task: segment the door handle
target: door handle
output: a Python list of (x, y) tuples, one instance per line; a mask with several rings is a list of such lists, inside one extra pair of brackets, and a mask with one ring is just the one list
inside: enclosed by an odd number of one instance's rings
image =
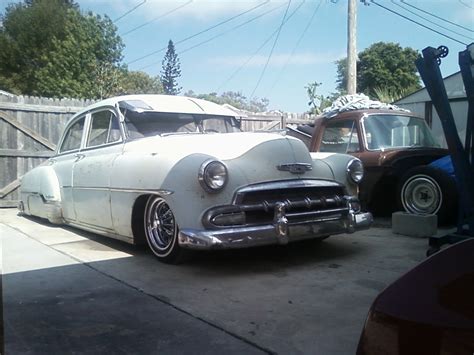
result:
[(75, 162), (77, 162), (83, 159), (84, 157), (85, 159), (85, 154), (81, 154), (79, 153), (75, 155)]
[(49, 165), (52, 165), (56, 163), (56, 159), (50, 158), (48, 161)]

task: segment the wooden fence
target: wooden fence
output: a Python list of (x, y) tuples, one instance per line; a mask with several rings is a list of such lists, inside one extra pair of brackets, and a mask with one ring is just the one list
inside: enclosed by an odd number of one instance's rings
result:
[(0, 95), (0, 207), (12, 207), (17, 205), (18, 197), (18, 188), (20, 184), (20, 177), (29, 170), (45, 161), (50, 156), (54, 150), (66, 123), (75, 112), (92, 103), (93, 101), (69, 99), (51, 99), (35, 97), (13, 96)]
[(285, 129), (288, 124), (301, 124), (306, 123), (313, 122), (314, 117), (306, 114), (299, 114), (283, 113), (278, 115), (272, 114), (251, 114), (246, 117), (242, 118), (242, 129), (245, 131), (270, 130), (274, 130)]
[[(9, 96), (0, 94), (0, 207), (16, 207), (19, 199), (18, 190), (20, 183), (20, 179), (27, 171), (44, 162), (51, 156), (59, 140), (65, 125), (74, 113), (86, 106), (90, 105), (93, 101), (70, 99), (50, 99), (37, 97)], [(310, 116), (291, 114), (251, 114), (242, 119), (242, 129), (246, 131), (284, 129), (288, 123), (298, 123), (309, 122)]]

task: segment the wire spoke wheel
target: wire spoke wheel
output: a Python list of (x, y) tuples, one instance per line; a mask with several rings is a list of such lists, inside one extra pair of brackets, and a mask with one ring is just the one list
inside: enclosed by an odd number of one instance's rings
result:
[(146, 204), (144, 218), (144, 226), (146, 239), (151, 250), (161, 261), (168, 262), (175, 262), (180, 251), (179, 245), (177, 241), (178, 231), (178, 226), (176, 222), (175, 217), (170, 207), (164, 199), (158, 196), (151, 196)]

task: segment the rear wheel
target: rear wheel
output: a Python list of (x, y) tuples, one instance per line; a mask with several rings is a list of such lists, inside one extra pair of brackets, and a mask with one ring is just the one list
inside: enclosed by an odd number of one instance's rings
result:
[(149, 246), (152, 251), (159, 260), (166, 263), (177, 263), (180, 261), (182, 253), (182, 249), (179, 245), (178, 240), (178, 232), (179, 230), (173, 213), (170, 207), (164, 199), (159, 196), (154, 195), (149, 197), (145, 207), (144, 220), (144, 227), (146, 239)]
[(450, 178), (443, 170), (428, 166), (420, 166), (409, 170), (401, 179), (399, 183), (398, 194), (399, 204), (406, 212), (423, 215), (430, 214), (437, 214), (439, 222), (442, 224), (454, 221), (457, 210), (457, 193), (454, 179)]

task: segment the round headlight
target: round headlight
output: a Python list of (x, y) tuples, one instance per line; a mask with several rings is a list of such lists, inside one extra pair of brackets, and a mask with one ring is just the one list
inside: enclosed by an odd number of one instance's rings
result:
[(348, 163), (347, 168), (347, 173), (350, 178), (354, 183), (359, 184), (362, 179), (364, 175), (364, 170), (362, 162), (358, 159), (353, 159)]
[(209, 192), (216, 192), (222, 189), (225, 185), (228, 177), (227, 172), (227, 168), (222, 162), (214, 160), (208, 160), (201, 165), (198, 177), (201, 184), (204, 189)]

